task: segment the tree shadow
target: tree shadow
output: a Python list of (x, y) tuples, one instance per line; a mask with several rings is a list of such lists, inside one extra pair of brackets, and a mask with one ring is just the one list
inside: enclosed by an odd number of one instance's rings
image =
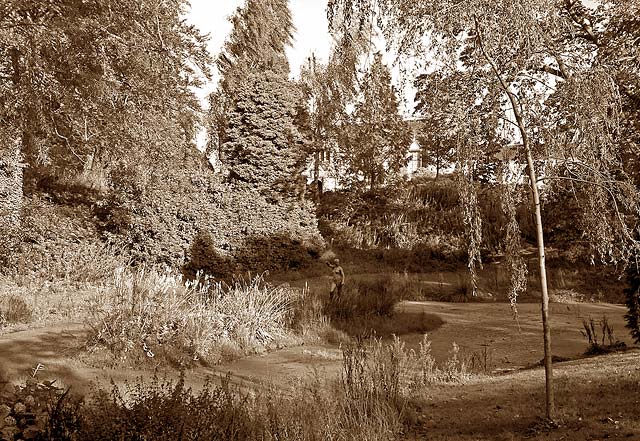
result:
[(276, 233), (271, 235), (260, 235), (250, 236), (245, 239), (242, 246), (234, 254), (235, 262), (242, 271), (248, 271), (257, 273), (300, 270), (311, 266), (319, 257), (320, 249), (311, 243), (301, 239), (295, 238), (286, 233)]
[(92, 380), (74, 361), (85, 349), (84, 345), (88, 329), (77, 325), (66, 329), (60, 328), (43, 331), (37, 329), (9, 334), (0, 338), (0, 382), (21, 382), (32, 375), (39, 381), (48, 380), (67, 385), (74, 385), (74, 390), (87, 391)]

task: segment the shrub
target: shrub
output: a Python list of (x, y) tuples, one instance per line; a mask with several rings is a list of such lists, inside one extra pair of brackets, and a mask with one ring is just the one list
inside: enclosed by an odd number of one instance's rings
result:
[(258, 273), (280, 271), (299, 270), (308, 267), (319, 255), (319, 250), (313, 244), (291, 237), (287, 234), (282, 233), (265, 236), (253, 236), (245, 239), (240, 249), (234, 253), (235, 261), (243, 270)]
[(45, 440), (72, 440), (71, 435), (79, 428), (78, 421), (80, 401), (69, 396), (69, 391), (57, 386), (51, 381), (38, 382), (35, 378), (31, 377), (23, 384), (15, 387), (11, 391), (8, 386), (0, 394), (0, 438), (4, 440), (34, 439)]
[(232, 277), (234, 270), (232, 262), (229, 258), (220, 255), (209, 232), (205, 230), (199, 230), (192, 242), (189, 252), (189, 260), (183, 267), (183, 273), (187, 278), (192, 280), (196, 278), (199, 273), (217, 279), (228, 280)]
[(422, 179), (414, 183), (411, 189), (411, 195), (414, 199), (419, 201), (426, 206), (433, 206), (439, 211), (444, 211), (458, 209), (460, 202), (460, 195), (458, 187), (454, 180), (450, 179), (442, 179), (436, 180)]
[(401, 411), (384, 396), (356, 396), (347, 394), (342, 383), (325, 383), (318, 379), (296, 385), (286, 392), (267, 387), (264, 392), (244, 393), (231, 385), (228, 378), (222, 378), (218, 386), (209, 381), (196, 393), (186, 387), (182, 377), (176, 382), (155, 379), (149, 383), (138, 382), (132, 385), (127, 384), (122, 391), (114, 386), (111, 392), (97, 391), (82, 402), (74, 401), (68, 396), (63, 396), (59, 406), (65, 412), (50, 412), (44, 427), (31, 434), (38, 440), (71, 440), (78, 441), (104, 439), (142, 439), (153, 441), (170, 439), (268, 441), (295, 439), (306, 440), (321, 440), (326, 439), (391, 441), (397, 439), (402, 429)]
[(224, 439), (233, 440), (256, 439), (260, 426), (252, 424), (255, 417), (250, 414), (251, 406), (248, 397), (239, 394), (230, 387), (228, 380), (223, 381), (222, 386), (217, 387), (207, 383), (199, 393), (195, 394), (185, 386), (182, 376), (176, 383), (156, 378), (149, 384), (139, 382), (134, 385), (126, 385), (123, 393), (114, 386), (110, 394), (102, 392), (84, 407), (83, 422), (76, 439), (80, 440), (101, 439), (128, 439), (133, 433), (137, 439), (157, 440), (164, 439)]
[(357, 317), (365, 317), (370, 315), (385, 316), (389, 316), (393, 313), (395, 306), (402, 298), (402, 288), (393, 282), (392, 278), (388, 277), (370, 280), (359, 280), (347, 283), (343, 289), (342, 295), (332, 302), (327, 303), (325, 307), (325, 314), (329, 317), (335, 319), (347, 320)]
[[(430, 384), (463, 382), (469, 377), (455, 347), (451, 357), (442, 369), (436, 366), (430, 351), (430, 343), (425, 334), (419, 353), (408, 350), (397, 337), (388, 343), (378, 340), (345, 345), (343, 349), (342, 375), (335, 381), (321, 380), (318, 376), (292, 384), (289, 390), (280, 390), (267, 386), (258, 391), (247, 393), (230, 384), (229, 377), (209, 379), (197, 393), (186, 387), (183, 374), (177, 381), (155, 379), (146, 383), (141, 380), (120, 388), (114, 385), (110, 391), (97, 390), (83, 400), (78, 400), (63, 392), (55, 391), (51, 403), (35, 411), (37, 406), (27, 409), (34, 412), (38, 423), (30, 434), (31, 438), (46, 440), (146, 439), (150, 441), (172, 439), (210, 439), (266, 441), (274, 440), (372, 440), (389, 441), (401, 438), (410, 399)], [(37, 404), (41, 400), (30, 390), (25, 389), (21, 396), (32, 394)], [(16, 399), (12, 398), (10, 410), (15, 408)]]
[(93, 332), (89, 341), (90, 347), (96, 348), (103, 347), (109, 349), (119, 361), (140, 361), (155, 358), (177, 365), (191, 364), (199, 360), (211, 363), (219, 362), (225, 355), (226, 346), (236, 347), (238, 352), (247, 353), (262, 347), (286, 342), (288, 337), (287, 325), (291, 307), (296, 292), (287, 286), (271, 287), (258, 277), (248, 281), (240, 279), (230, 286), (212, 282), (205, 278), (185, 282), (181, 276), (170, 271), (162, 272), (143, 268), (136, 271), (122, 269), (116, 273), (113, 288), (105, 292), (94, 309)]
[(90, 284), (96, 286), (102, 285), (109, 282), (117, 269), (128, 265), (129, 260), (120, 246), (106, 244), (96, 239), (87, 238), (76, 242), (60, 240), (48, 241), (44, 247), (36, 246), (24, 249), (18, 258), (17, 273), (21, 278), (39, 283), (44, 281), (59, 282), (76, 285)]
[(626, 325), (635, 343), (640, 344), (640, 273), (634, 268), (629, 270), (628, 269), (627, 280), (628, 287), (624, 291), (625, 297), (625, 301), (627, 308), (627, 312), (625, 315)]
[(0, 297), (0, 326), (4, 322), (12, 324), (15, 323), (27, 323), (31, 321), (32, 315), (32, 308), (26, 303), (24, 299), (16, 295), (13, 294)]

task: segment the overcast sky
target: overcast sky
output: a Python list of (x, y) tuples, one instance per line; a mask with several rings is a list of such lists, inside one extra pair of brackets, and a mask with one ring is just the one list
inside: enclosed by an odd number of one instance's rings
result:
[[(293, 76), (297, 76), (301, 65), (311, 52), (315, 52), (317, 57), (325, 62), (329, 52), (330, 40), (327, 28), (326, 9), (327, 0), (290, 0), (290, 6), (297, 31), (295, 37), (294, 46), (288, 52), (289, 59)], [(186, 19), (195, 25), (204, 33), (209, 33), (210, 37), (209, 48), (214, 57), (218, 54), (226, 38), (231, 30), (231, 25), (227, 19), (237, 8), (243, 4), (245, 0), (190, 0), (192, 8)], [(202, 97), (215, 88), (216, 78), (213, 83), (200, 93)]]

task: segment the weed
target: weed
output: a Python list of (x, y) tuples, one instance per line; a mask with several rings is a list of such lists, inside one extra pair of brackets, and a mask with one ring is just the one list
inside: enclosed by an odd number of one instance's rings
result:
[(136, 439), (158, 440), (175, 439), (274, 440), (294, 439), (307, 440), (339, 439), (344, 440), (396, 440), (402, 427), (399, 411), (381, 398), (377, 400), (366, 400), (347, 395), (341, 383), (329, 384), (319, 379), (294, 385), (289, 392), (267, 387), (264, 392), (244, 393), (231, 384), (228, 377), (212, 379), (197, 393), (187, 388), (182, 376), (177, 381), (154, 379), (149, 383), (139, 382), (119, 388), (114, 385), (109, 393), (98, 389), (81, 402), (64, 393), (45, 412), (40, 424), (30, 434), (30, 438), (58, 440), (130, 439), (133, 433)]
[(432, 384), (455, 384), (464, 383), (470, 380), (473, 376), (470, 370), (465, 357), (461, 355), (459, 346), (454, 341), (448, 358), (442, 366), (437, 365), (431, 353), (431, 343), (428, 339), (428, 335), (424, 334), (423, 339), (419, 346), (419, 351), (415, 357), (415, 362), (418, 374), (416, 378), (417, 384), (423, 387)]
[(594, 355), (612, 352), (627, 347), (624, 343), (617, 340), (614, 336), (614, 331), (605, 314), (599, 322), (590, 317), (589, 320), (583, 319), (583, 328), (580, 332), (588, 341), (589, 346), (585, 353), (587, 355)]

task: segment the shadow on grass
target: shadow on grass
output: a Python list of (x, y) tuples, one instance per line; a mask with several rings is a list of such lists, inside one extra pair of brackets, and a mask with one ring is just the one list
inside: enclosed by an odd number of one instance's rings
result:
[(437, 329), (445, 323), (438, 315), (424, 312), (419, 313), (411, 312), (400, 312), (389, 315), (382, 315), (371, 314), (353, 317), (348, 319), (342, 318), (334, 318), (331, 322), (334, 328), (341, 331), (354, 338), (368, 338), (373, 337), (388, 338), (394, 335), (399, 336), (410, 334), (420, 334), (429, 333)]

